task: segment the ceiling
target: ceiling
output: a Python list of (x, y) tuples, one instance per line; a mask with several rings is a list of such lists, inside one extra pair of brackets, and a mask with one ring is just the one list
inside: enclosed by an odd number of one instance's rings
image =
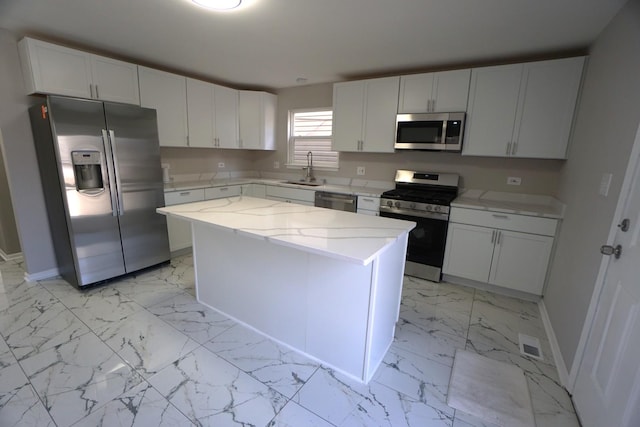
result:
[(105, 54), (241, 88), (273, 89), (371, 76), (503, 61), (510, 59), (560, 54), (587, 48), (627, 0), (275, 0), (244, 0), (242, 8), (225, 13), (207, 11), (184, 0), (0, 0), (0, 26), (20, 36), (27, 35)]

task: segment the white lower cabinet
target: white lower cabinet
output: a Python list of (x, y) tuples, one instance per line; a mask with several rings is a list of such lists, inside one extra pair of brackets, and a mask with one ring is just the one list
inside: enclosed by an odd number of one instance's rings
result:
[(241, 186), (241, 194), (246, 196), (260, 198), (266, 198), (266, 185), (263, 184), (251, 183), (249, 184), (245, 184)]
[(204, 198), (205, 200), (209, 200), (223, 198), (228, 197), (239, 196), (241, 193), (241, 185), (228, 185), (230, 186), (216, 187), (206, 188)]
[(300, 204), (310, 206), (314, 206), (315, 200), (315, 190), (310, 190), (293, 188), (268, 185), (266, 187), (265, 198), (270, 200), (283, 201), (283, 202)]
[(452, 208), (448, 232), (443, 272), (446, 274), (541, 296), (545, 280), (553, 245), (557, 219), (534, 217)]
[(380, 198), (378, 197), (362, 196), (358, 196), (357, 205), (357, 213), (367, 215), (375, 216), (379, 216), (379, 210)]
[[(167, 217), (167, 224), (169, 240), (170, 251), (173, 252), (191, 247), (192, 243), (191, 226), (189, 222), (177, 219), (171, 217)], [(198, 189), (194, 190), (165, 192), (165, 205), (169, 206), (186, 203), (201, 201), (205, 199), (205, 189)]]

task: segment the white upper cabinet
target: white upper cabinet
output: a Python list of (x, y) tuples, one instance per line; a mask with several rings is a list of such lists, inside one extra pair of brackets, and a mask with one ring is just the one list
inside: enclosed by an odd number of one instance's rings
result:
[(472, 70), (466, 121), (466, 129), (463, 147), (463, 155), (561, 159), (565, 158), (584, 66), (584, 57), (571, 58), (492, 67), (477, 68)]
[(395, 129), (400, 77), (383, 78), (333, 84), (333, 149), (337, 151), (388, 152), (394, 152)]
[(240, 148), (239, 141), (238, 96), (238, 90), (217, 85), (214, 85), (214, 110), (215, 114), (213, 131), (215, 140), (215, 146), (218, 148)]
[(215, 147), (214, 124), (214, 85), (210, 83), (197, 80), (190, 78), (186, 78), (187, 102), (187, 111), (188, 125), (189, 147)]
[(188, 130), (186, 84), (186, 77), (140, 66), (139, 68), (140, 100), (143, 107), (153, 108), (157, 110), (157, 117), (160, 146), (188, 147)]
[(400, 83), (400, 90), (398, 106), (398, 113), (402, 114), (409, 113), (443, 112), (466, 112), (471, 71), (470, 69), (459, 70), (401, 76)]
[(271, 150), (275, 149), (275, 132), (276, 96), (265, 92), (239, 90), (239, 121), (240, 147), (244, 149)]
[(139, 105), (138, 71), (137, 65), (29, 38), (24, 38), (19, 43), (19, 48), (22, 66), (28, 93), (40, 93), (61, 95), (126, 103)]

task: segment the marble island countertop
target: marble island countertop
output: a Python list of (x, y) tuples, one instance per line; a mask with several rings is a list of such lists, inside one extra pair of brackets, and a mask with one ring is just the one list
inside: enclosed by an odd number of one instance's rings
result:
[(451, 207), (456, 207), (524, 215), (561, 219), (564, 214), (565, 205), (558, 200), (550, 196), (478, 190), (469, 189), (463, 192), (451, 203)]
[(324, 183), (321, 185), (311, 185), (289, 183), (287, 179), (264, 178), (231, 178), (226, 178), (202, 180), (181, 181), (177, 182), (165, 183), (165, 191), (181, 191), (232, 185), (241, 185), (253, 183), (293, 188), (304, 189), (315, 191), (326, 191), (353, 195), (373, 197), (379, 197), (385, 191), (394, 188), (393, 183), (386, 183), (378, 181), (354, 180), (347, 180), (343, 183)]
[(401, 236), (414, 228), (416, 224), (412, 222), (374, 216), (360, 215), (353, 213), (243, 196), (232, 197), (178, 205), (156, 209), (159, 213), (190, 221), (198, 222), (278, 244), (363, 265), (369, 264), (373, 259)]

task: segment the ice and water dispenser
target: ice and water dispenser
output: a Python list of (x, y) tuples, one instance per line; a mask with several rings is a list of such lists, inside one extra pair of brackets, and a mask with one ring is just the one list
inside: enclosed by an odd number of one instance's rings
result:
[(72, 161), (76, 184), (77, 191), (104, 190), (102, 175), (101, 158), (101, 153), (98, 151), (72, 151)]

